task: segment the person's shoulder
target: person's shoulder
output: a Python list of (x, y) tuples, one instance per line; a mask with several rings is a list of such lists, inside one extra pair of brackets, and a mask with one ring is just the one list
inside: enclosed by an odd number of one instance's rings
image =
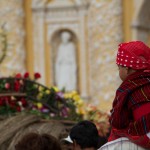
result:
[(146, 150), (144, 148), (140, 147), (137, 145), (133, 143), (127, 138), (123, 138), (125, 137), (121, 138), (120, 138), (110, 142), (108, 142), (97, 150), (110, 150), (108, 149), (115, 150), (131, 150), (135, 149), (142, 150)]
[(111, 148), (111, 150), (114, 150), (112, 148), (118, 143), (120, 143), (120, 141), (128, 141), (128, 139), (126, 138), (121, 138), (114, 140), (115, 141), (108, 142), (98, 149), (99, 150), (108, 150), (106, 149)]

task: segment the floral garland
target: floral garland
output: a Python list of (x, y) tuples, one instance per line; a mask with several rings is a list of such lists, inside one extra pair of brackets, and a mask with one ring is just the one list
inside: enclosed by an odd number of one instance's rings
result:
[(19, 73), (15, 75), (12, 77), (4, 78), (0, 78), (0, 114), (3, 115), (8, 115), (10, 116), (20, 112), (33, 113), (41, 116), (48, 119), (63, 119), (77, 121), (85, 119), (94, 122), (97, 127), (100, 136), (104, 136), (105, 137), (109, 132), (110, 127), (109, 122), (109, 117), (108, 113), (103, 112), (99, 110), (96, 106), (89, 104), (84, 103), (80, 96), (76, 91), (66, 92), (64, 90), (60, 90), (56, 87), (51, 87), (49, 88), (42, 85), (37, 82), (37, 80), (42, 77), (39, 73), (35, 73), (33, 79), (31, 79), (29, 73), (27, 72), (23, 75)]
[(86, 119), (90, 120), (95, 123), (96, 126), (98, 130), (100, 136), (105, 137), (107, 137), (110, 131), (109, 116), (109, 114), (105, 112), (103, 112), (97, 108), (97, 107), (90, 104), (88, 104), (85, 110), (84, 119)]
[(60, 119), (65, 119), (78, 120), (82, 118), (82, 114), (79, 111), (80, 108), (83, 103), (83, 102), (77, 92), (73, 91), (69, 93), (66, 93), (62, 91), (58, 90), (58, 88), (57, 87), (53, 87), (49, 88), (42, 85), (36, 82), (41, 76), (38, 72), (34, 74), (34, 79), (30, 80), (29, 73), (24, 73), (26, 74), (22, 75), (19, 73), (14, 76), (15, 77), (1, 78), (0, 81), (0, 114), (5, 114), (12, 115), (17, 112), (24, 112), (22, 111), (30, 112), (42, 115), (49, 118)]

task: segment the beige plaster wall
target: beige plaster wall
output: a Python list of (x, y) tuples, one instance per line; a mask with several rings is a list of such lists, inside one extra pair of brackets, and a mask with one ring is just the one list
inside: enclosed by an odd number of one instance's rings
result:
[[(7, 76), (12, 74), (16, 72), (21, 72), (25, 70), (25, 59), (24, 40), (25, 33), (24, 30), (24, 19), (23, 4), (23, 0), (1, 0), (0, 3), (0, 25), (1, 27), (4, 23), (5, 24), (4, 28), (5, 32), (7, 35), (7, 43), (8, 41), (7, 51), (5, 59), (1, 65), (0, 66), (0, 75), (3, 76)], [(2, 41), (1, 39), (0, 42), (1, 47), (3, 46)], [(1, 54), (2, 56), (2, 51)]]
[(90, 8), (88, 17), (89, 37), (88, 41), (89, 45), (88, 54), (89, 52), (89, 71), (90, 85), (89, 83), (91, 99), (93, 100), (95, 104), (99, 105), (101, 108), (106, 109), (110, 109), (112, 101), (114, 97), (115, 91), (120, 81), (118, 77), (118, 72), (117, 67), (115, 64), (115, 57), (117, 49), (118, 43), (122, 42), (122, 37), (123, 39), (122, 32), (122, 4), (120, 0), (93, 0), (91, 5)]

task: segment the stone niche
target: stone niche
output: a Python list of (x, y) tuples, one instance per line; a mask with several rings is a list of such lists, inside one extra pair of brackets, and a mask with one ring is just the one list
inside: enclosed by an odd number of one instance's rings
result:
[(83, 98), (88, 97), (87, 91), (88, 81), (87, 76), (88, 78), (87, 65), (87, 14), (89, 6), (89, 0), (76, 0), (74, 1), (64, 0), (62, 4), (62, 0), (57, 0), (48, 2), (47, 0), (32, 0), (33, 21), (33, 25), (34, 57), (34, 71), (39, 71), (42, 75), (42, 79), (41, 81), (44, 85), (47, 81), (47, 78), (49, 78), (49, 84), (55, 85), (55, 76), (54, 67), (56, 60), (55, 60), (57, 53), (56, 49), (60, 42), (60, 33), (67, 30), (71, 34), (72, 40), (76, 46), (76, 60), (77, 70), (76, 74), (77, 78), (77, 92), (78, 90)]
[(132, 38), (134, 40), (140, 40), (146, 43), (150, 44), (150, 8), (149, 10), (150, 5), (150, 1), (142, 0), (138, 3), (134, 0), (134, 7), (137, 8), (133, 11), (135, 11), (134, 14), (132, 22)]

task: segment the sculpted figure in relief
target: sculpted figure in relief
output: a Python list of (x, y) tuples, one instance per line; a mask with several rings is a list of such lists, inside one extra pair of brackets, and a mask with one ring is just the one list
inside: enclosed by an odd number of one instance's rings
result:
[(67, 31), (65, 31), (60, 34), (61, 42), (59, 46), (58, 47), (57, 55), (56, 59), (55, 68), (55, 73), (56, 85), (57, 85), (59, 89), (65, 88), (66, 91), (76, 90), (76, 79), (77, 77), (76, 72), (77, 68), (76, 61), (76, 50), (75, 45), (71, 40), (70, 42), (71, 36), (71, 34)]

